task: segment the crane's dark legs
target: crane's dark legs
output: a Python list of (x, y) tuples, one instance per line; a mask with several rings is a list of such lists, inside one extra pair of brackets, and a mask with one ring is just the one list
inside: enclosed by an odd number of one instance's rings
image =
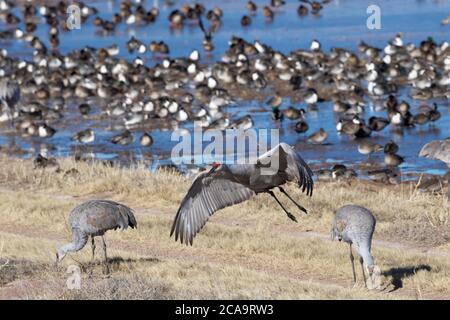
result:
[(355, 285), (356, 283), (356, 275), (354, 263), (354, 258), (352, 250), (352, 246), (353, 245), (349, 244), (350, 252), (350, 260), (352, 265), (353, 279)]
[(273, 192), (274, 191), (268, 190), (270, 191), (267, 191), (277, 202), (289, 218), (295, 222), (297, 222), (297, 219), (289, 212), (287, 210), (278, 199)]
[(360, 257), (360, 262), (363, 276), (365, 285), (367, 288), (367, 284), (365, 272), (364, 268), (363, 259), (364, 258)]
[(302, 206), (295, 201), (282, 187), (278, 187), (280, 191), (288, 197), (300, 210), (306, 213), (307, 213), (307, 210)]
[(104, 259), (106, 274), (109, 274), (109, 269), (107, 257), (107, 253), (106, 244), (104, 236), (102, 236), (103, 247), (104, 255)]
[(92, 261), (94, 261), (95, 257), (95, 252), (96, 246), (95, 241), (93, 236), (91, 236), (91, 240), (92, 256)]

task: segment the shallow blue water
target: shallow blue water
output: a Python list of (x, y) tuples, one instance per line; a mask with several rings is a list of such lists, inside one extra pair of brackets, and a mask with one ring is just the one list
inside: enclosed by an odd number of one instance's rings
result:
[[(310, 15), (300, 18), (297, 14), (298, 1), (290, 1), (283, 7), (277, 10), (273, 22), (267, 24), (259, 9), (269, 1), (255, 1), (259, 6), (257, 15), (252, 16), (252, 24), (245, 29), (240, 26), (239, 20), (245, 12), (245, 1), (202, 1), (208, 9), (218, 5), (224, 12), (222, 27), (214, 35), (215, 52), (208, 56), (201, 54), (204, 62), (218, 60), (228, 45), (228, 41), (233, 34), (249, 40), (257, 39), (285, 53), (298, 48), (308, 48), (312, 39), (319, 39), (325, 52), (334, 47), (342, 47), (356, 51), (357, 44), (362, 40), (371, 45), (382, 47), (397, 33), (401, 31), (404, 42), (412, 42), (417, 45), (429, 36), (438, 42), (450, 39), (450, 26), (441, 26), (440, 21), (450, 13), (450, 1), (427, 1), (375, 0), (333, 1), (325, 6), (318, 17)], [(35, 153), (46, 149), (56, 155), (67, 155), (79, 150), (91, 152), (101, 158), (151, 159), (163, 163), (170, 163), (168, 156), (175, 143), (170, 141), (171, 131), (155, 130), (151, 133), (155, 140), (154, 145), (148, 148), (141, 148), (136, 133), (134, 143), (125, 147), (116, 146), (108, 143), (108, 139), (117, 132), (107, 129), (116, 123), (77, 122), (76, 102), (70, 106), (74, 112), (53, 126), (59, 131), (54, 137), (45, 140), (37, 138), (15, 138), (15, 142), (22, 148)], [(127, 59), (137, 56), (128, 54), (124, 44), (133, 35), (145, 42), (164, 40), (170, 46), (170, 57), (187, 55), (194, 49), (200, 49), (203, 35), (196, 25), (187, 25), (181, 30), (174, 31), (169, 28), (168, 15), (180, 2), (175, 2), (176, 6), (167, 6), (164, 1), (148, 1), (144, 2), (148, 9), (153, 3), (160, 8), (160, 15), (155, 23), (140, 27), (121, 24), (113, 35), (105, 36), (99, 35), (92, 23), (93, 17), (80, 29), (61, 34), (60, 50), (63, 54), (85, 46), (104, 47), (117, 43), (120, 47), (120, 56)], [(251, 112), (256, 128), (280, 128), (281, 140), (296, 146), (297, 150), (311, 163), (336, 162), (347, 164), (357, 164), (366, 161), (366, 157), (358, 153), (355, 141), (338, 134), (335, 129), (336, 122), (331, 103), (318, 103), (319, 111), (315, 113), (308, 113), (306, 118), (310, 127), (308, 134), (322, 127), (329, 133), (328, 145), (318, 146), (307, 145), (304, 141), (305, 136), (296, 134), (292, 127), (295, 122), (285, 121), (280, 124), (272, 121), (267, 112)], [(423, 144), (432, 140), (450, 137), (450, 109), (448, 101), (436, 101), (443, 116), (436, 125), (421, 128), (405, 129), (400, 133), (389, 127), (380, 133), (372, 136), (372, 140), (383, 144), (392, 139), (400, 145), (399, 153), (406, 158), (401, 167), (403, 172), (424, 172), (441, 174), (446, 171), (445, 164), (416, 157)], [(73, 132), (92, 126), (96, 131), (96, 142), (90, 146), (82, 147), (70, 140)], [(366, 26), (367, 6), (375, 3), (381, 8), (381, 30), (368, 30)], [(267, 108), (263, 102), (254, 101), (250, 103), (239, 101), (225, 110), (237, 116), (248, 114), (249, 110)], [(31, 59), (31, 50), (25, 42), (0, 42), (1, 47), (6, 47), (10, 54)], [(98, 8), (100, 17), (109, 18), (118, 10), (119, 1), (96, 1), (91, 3)], [(161, 61), (149, 53), (142, 55), (148, 65)], [(372, 115), (385, 116), (385, 112), (371, 111), (369, 102), (365, 115), (366, 120)], [(6, 135), (0, 135), (0, 145), (9, 144), (12, 138)], [(404, 97), (411, 104), (413, 113), (421, 102)], [(40, 27), (36, 33), (46, 39), (47, 27)], [(286, 99), (282, 108), (292, 105), (305, 108), (305, 104), (292, 104)], [(371, 157), (373, 161), (382, 163), (382, 154)], [(188, 123), (187, 128), (193, 129)]]

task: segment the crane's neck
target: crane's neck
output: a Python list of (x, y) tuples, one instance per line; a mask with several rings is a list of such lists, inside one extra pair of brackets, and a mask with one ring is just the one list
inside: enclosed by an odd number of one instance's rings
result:
[(87, 241), (87, 237), (85, 240), (83, 237), (82, 241), (73, 241), (62, 246), (57, 250), (57, 260), (59, 261), (63, 260), (63, 259), (67, 253), (71, 252), (75, 252), (80, 250), (83, 248)]

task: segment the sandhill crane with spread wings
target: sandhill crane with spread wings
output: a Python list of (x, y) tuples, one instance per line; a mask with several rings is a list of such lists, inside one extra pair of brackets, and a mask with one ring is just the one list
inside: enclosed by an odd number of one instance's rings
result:
[(58, 249), (56, 255), (56, 263), (60, 262), (68, 252), (76, 252), (82, 249), (86, 244), (89, 237), (91, 237), (92, 255), (92, 259), (94, 259), (96, 247), (94, 237), (101, 236), (103, 244), (104, 260), (107, 272), (109, 271), (107, 261), (106, 243), (103, 235), (109, 230), (115, 230), (119, 228), (123, 230), (129, 227), (134, 228), (138, 227), (132, 209), (122, 204), (113, 201), (105, 200), (90, 200), (79, 205), (72, 210), (69, 216), (69, 223), (72, 233), (72, 242), (65, 244)]
[(312, 197), (313, 187), (312, 172), (304, 160), (286, 143), (280, 143), (276, 147), (259, 157), (255, 164), (236, 164), (230, 165), (214, 163), (211, 170), (199, 174), (194, 180), (186, 195), (182, 201), (174, 220), (171, 230), (171, 236), (175, 233), (175, 241), (179, 238), (181, 242), (192, 245), (194, 236), (198, 233), (213, 213), (223, 208), (245, 201), (259, 193), (268, 193), (273, 197), (290, 219), (296, 221), (295, 217), (286, 209), (272, 191), (276, 187), (292, 201), (298, 208), (306, 213), (306, 209), (295, 201), (281, 186), (288, 182), (296, 182), (299, 188), (308, 195)]

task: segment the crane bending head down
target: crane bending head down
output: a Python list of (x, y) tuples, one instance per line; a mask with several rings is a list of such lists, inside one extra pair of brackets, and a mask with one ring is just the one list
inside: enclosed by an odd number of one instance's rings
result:
[(104, 235), (108, 230), (125, 229), (129, 227), (133, 229), (137, 227), (137, 222), (132, 209), (123, 204), (108, 200), (91, 200), (80, 204), (71, 211), (68, 221), (72, 234), (72, 241), (58, 248), (56, 254), (56, 263), (63, 260), (67, 253), (80, 251), (85, 246), (89, 238), (91, 238), (92, 254), (94, 259), (95, 247), (94, 237), (100, 236), (102, 238), (105, 263), (107, 261), (106, 246)]

